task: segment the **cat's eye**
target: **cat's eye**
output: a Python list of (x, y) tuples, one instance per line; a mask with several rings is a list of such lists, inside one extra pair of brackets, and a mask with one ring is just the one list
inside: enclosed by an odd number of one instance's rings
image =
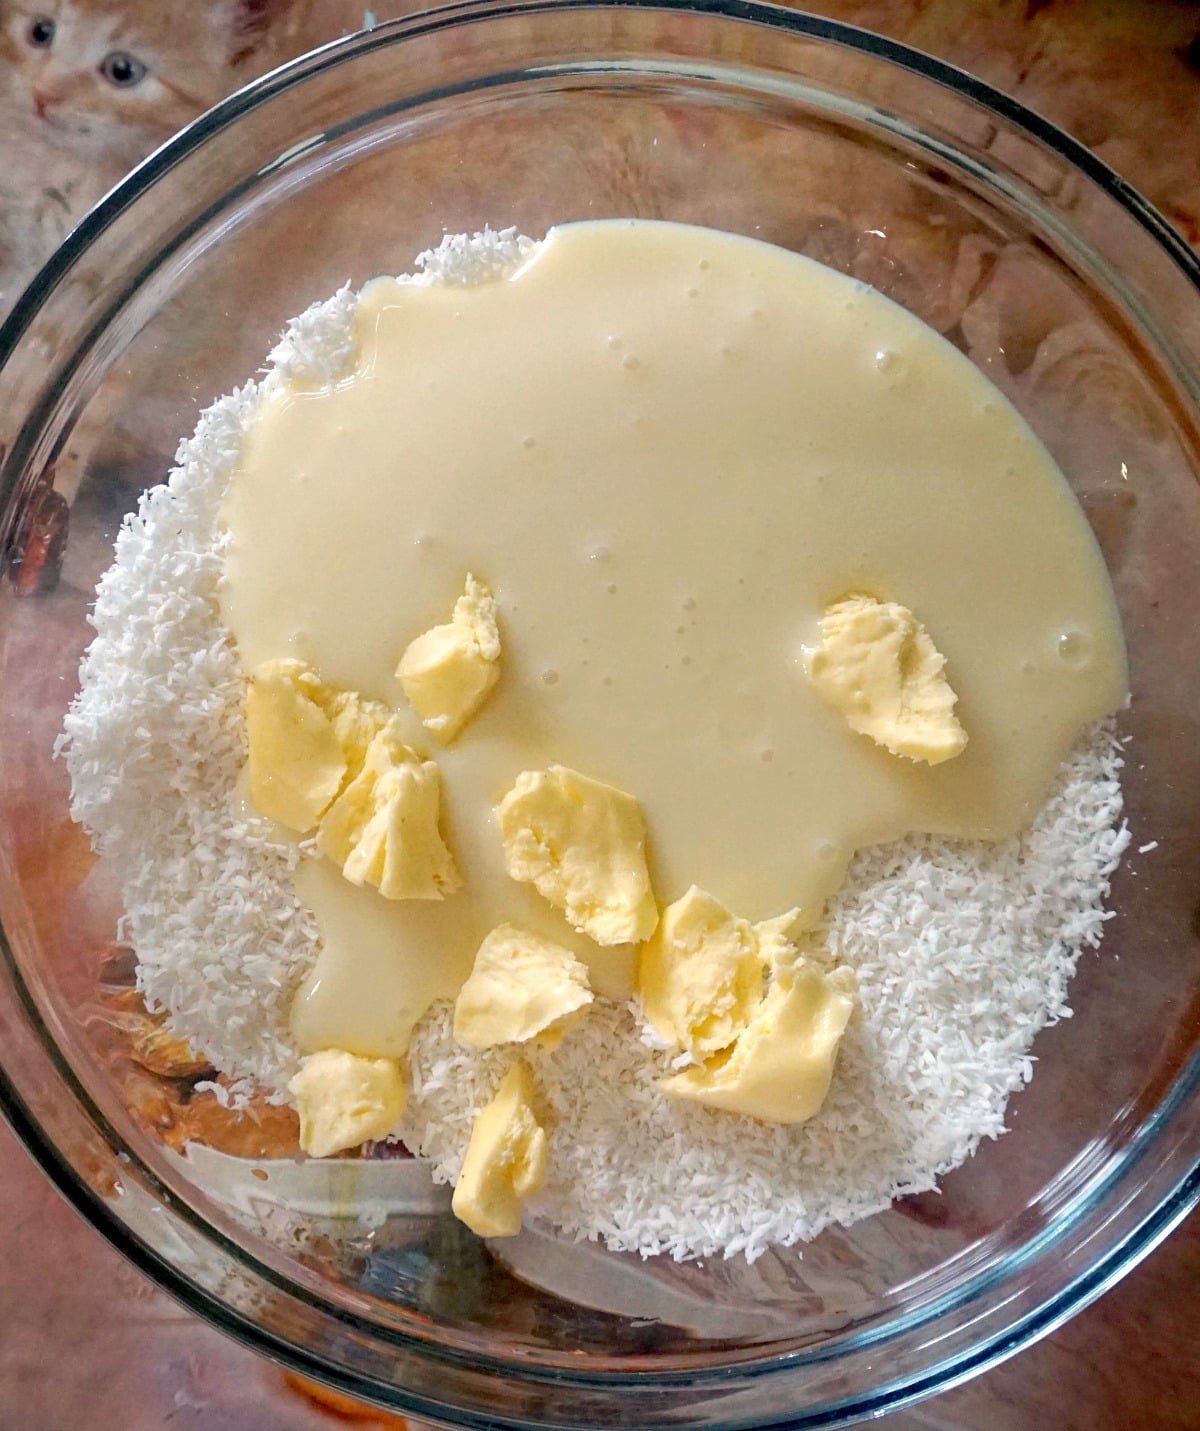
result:
[(28, 42), (34, 47), (47, 48), (52, 44), (56, 31), (56, 23), (50, 18), (43, 15), (32, 18), (27, 31)]
[(126, 52), (114, 51), (105, 56), (100, 66), (100, 71), (104, 78), (117, 87), (128, 88), (136, 85), (146, 76), (147, 68), (145, 64)]

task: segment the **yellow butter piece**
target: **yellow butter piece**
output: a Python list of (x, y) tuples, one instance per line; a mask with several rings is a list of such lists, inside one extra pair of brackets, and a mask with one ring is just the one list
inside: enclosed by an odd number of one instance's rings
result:
[(771, 987), (746, 1027), (728, 1051), (659, 1081), (660, 1090), (669, 1095), (773, 1123), (794, 1124), (806, 1121), (819, 1110), (830, 1088), (838, 1044), (855, 1005), (856, 981), (850, 970), (840, 969), (828, 974), (801, 958), (792, 966), (778, 969)]
[(543, 771), (524, 771), (496, 809), (508, 873), (513, 879), (531, 884), (554, 906), (563, 910), (571, 925), (603, 946), (644, 940), (653, 932), (658, 916), (646, 862), (644, 821), (637, 801), (626, 793), (557, 764)]
[(293, 658), (280, 658), (260, 664), (248, 681), (246, 711), (251, 801), (259, 813), (301, 834), (313, 828), (345, 783), (360, 771), (370, 740), (390, 717), (385, 707), (351, 692), (339, 692), (325, 685), (305, 663)]
[(462, 1169), (451, 1201), (454, 1214), (480, 1237), (514, 1236), (520, 1231), (523, 1203), (543, 1185), (548, 1163), (548, 1140), (533, 1111), (534, 1086), (531, 1071), (520, 1059), (509, 1068), (494, 1098), (479, 1114), (473, 1126)]
[(250, 797), (259, 813), (301, 834), (311, 829), (337, 794), (346, 771), (346, 760), (333, 724), (321, 704), (326, 691), (314, 673), (299, 660), (285, 659), (268, 661), (255, 670), (247, 685), (246, 708)]
[(415, 639), (406, 649), (396, 671), (407, 698), (425, 725), (443, 741), (450, 741), (479, 708), (498, 679), (501, 648), (495, 602), (488, 587), (468, 574), (463, 595), (456, 602), (450, 623), (437, 626)]
[(823, 698), (845, 717), (852, 730), (867, 736), (896, 755), (936, 765), (961, 753), (969, 737), (953, 712), (957, 698), (944, 673), (945, 660), (913, 613), (900, 604), (854, 595), (827, 608), (821, 622), (821, 643), (809, 656), (808, 671), (814, 685)]
[(797, 909), (756, 925), (734, 915), (710, 894), (693, 885), (681, 898), (666, 908), (652, 938), (641, 947), (636, 982), (647, 1018), (662, 1038), (701, 1061), (729, 1046), (746, 1028), (763, 997), (766, 975), (791, 948), (786, 936), (797, 917)]
[(523, 1042), (535, 1038), (544, 1045), (555, 1046), (592, 1001), (587, 968), (569, 949), (507, 922), (488, 934), (478, 950), (472, 972), (459, 993), (454, 1012), (454, 1036), (459, 1043), (478, 1050), (509, 1042)]
[(319, 851), (339, 866), (347, 879), (356, 885), (373, 885), (388, 899), (440, 899), (460, 886), (461, 878), (439, 830), (441, 796), (440, 773), (433, 761), (424, 761), (403, 742), (399, 723), (394, 717), (370, 742), (360, 772), (343, 790), (320, 822), (316, 840)]
[(382, 703), (365, 698), (354, 692), (324, 689), (321, 704), (332, 725), (347, 765), (343, 786), (360, 773), (365, 762), (368, 750), (374, 738), (390, 723), (392, 712)]
[(324, 1157), (370, 1140), (383, 1138), (393, 1130), (405, 1108), (408, 1093), (399, 1064), (395, 1060), (383, 1058), (363, 1058), (339, 1049), (327, 1049), (306, 1058), (287, 1086), (295, 1098), (300, 1121), (300, 1144), (311, 1156)]

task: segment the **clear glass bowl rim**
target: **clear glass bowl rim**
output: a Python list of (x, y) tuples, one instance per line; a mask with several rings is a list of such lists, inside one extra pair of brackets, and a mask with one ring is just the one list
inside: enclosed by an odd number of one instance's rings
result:
[[(674, 12), (749, 23), (871, 56), (949, 90), (1025, 133), (1079, 171), (1131, 217), (1200, 294), (1200, 258), (1151, 203), (1083, 144), (1012, 97), (961, 69), (888, 38), (841, 22), (751, 0), (457, 0), (332, 41), (248, 84), (201, 116), (149, 156), (86, 215), (37, 274), (0, 328), (0, 371), (5, 366), (49, 298), (93, 242), (176, 165), (250, 111), (313, 76), (370, 51), (458, 25), (576, 10)], [(754, 1360), (677, 1372), (566, 1372), (501, 1358), (472, 1357), (371, 1326), (370, 1331), (427, 1359), (441, 1359), (526, 1379), (587, 1386), (696, 1387), (734, 1374), (753, 1379), (880, 1345), (961, 1309), (1032, 1260), (1093, 1210), (1136, 1169), (1149, 1149), (1200, 1097), (1200, 1057), (1192, 1057), (1150, 1119), (1139, 1128), (1126, 1155), (1038, 1236), (948, 1292), (893, 1322), (855, 1334), (831, 1350), (816, 1346)], [(840, 1425), (881, 1414), (966, 1381), (1048, 1334), (1105, 1292), (1153, 1250), (1200, 1200), (1200, 1149), (1188, 1160), (1177, 1157), (1174, 1179), (1099, 1260), (1079, 1268), (1044, 1303), (969, 1347), (852, 1399), (810, 1410), (772, 1426), (792, 1428)], [(61, 1153), (0, 1063), (0, 1113), (61, 1195), (114, 1247), (162, 1290), (244, 1344), (328, 1386), (418, 1415), (444, 1416), (448, 1408), (410, 1392), (381, 1388), (259, 1325), (183, 1274), (127, 1226)], [(0, 953), (27, 1015), (56, 1067), (110, 1147), (124, 1146), (49, 1040), (43, 1020), (19, 974), (11, 947), (0, 928)], [(0, 516), (6, 514), (28, 450), (58, 395), (52, 393), (32, 412), (12, 450), (0, 456)], [(292, 1298), (309, 1301), (305, 1293), (227, 1242), (223, 1251)], [(457, 1424), (482, 1430), (520, 1423), (453, 1409)], [(171, 1210), (199, 1228), (209, 1240), (225, 1242), (163, 1188)], [(10, 533), (0, 528), (0, 569)], [(1195, 374), (1191, 391), (1200, 391), (1200, 374)]]

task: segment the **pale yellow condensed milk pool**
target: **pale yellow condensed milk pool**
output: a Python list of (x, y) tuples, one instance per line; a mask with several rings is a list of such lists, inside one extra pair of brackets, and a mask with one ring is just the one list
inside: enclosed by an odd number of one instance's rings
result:
[[(409, 741), (441, 768), (444, 834), (465, 883), (442, 900), (386, 900), (321, 859), (300, 862), (296, 892), (314, 911), (325, 946), (292, 1014), (299, 1046), (398, 1058), (430, 1001), (457, 993), (486, 934), (508, 921), (574, 949), (599, 994), (629, 995), (635, 949), (580, 938), (534, 890), (509, 878), (493, 810), (521, 772), (561, 764), (636, 796), (646, 820), (653, 890), (664, 906), (696, 884), (751, 921), (800, 907), (800, 925), (816, 921), (856, 849), (916, 831), (994, 840), (1027, 825), (1080, 732), (1125, 699), (1125, 654), (1109, 578), (1081, 510), (1045, 449), (1006, 401), (947, 341), (879, 294), (810, 260), (747, 238), (654, 221), (612, 221), (557, 227), (509, 275), (468, 287), (374, 280), (358, 300), (358, 354), (342, 380), (317, 392), (277, 385), (261, 405), (224, 504), (230, 539), (222, 606), (247, 671), (284, 656), (302, 659), (328, 684), (383, 701), (410, 722)], [(854, 729), (816, 688), (808, 665), (827, 607), (856, 594), (911, 611), (944, 661), (966, 747), (936, 766), (896, 755)], [(437, 742), (408, 709), (395, 670), (411, 640), (447, 619), (469, 572), (491, 587), (503, 645), (502, 672), (485, 704), (452, 743)]]

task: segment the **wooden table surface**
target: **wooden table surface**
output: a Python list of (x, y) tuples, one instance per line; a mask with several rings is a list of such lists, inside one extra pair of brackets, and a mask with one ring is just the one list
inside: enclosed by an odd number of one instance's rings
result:
[[(319, 1405), (311, 1391), (191, 1317), (136, 1274), (63, 1204), (0, 1123), (0, 1426), (9, 1431), (56, 1431), (85, 1424), (99, 1431), (150, 1431), (175, 1426), (217, 1431), (313, 1431), (346, 1422), (400, 1428), (403, 1420)], [(828, 0), (807, 8), (893, 35), (983, 76), (1073, 132), (1153, 199), (1193, 243), (1200, 243), (1200, 5), (1173, 0)], [(1111, 1292), (1050, 1337), (968, 1385), (879, 1422), (890, 1431), (1042, 1431), (1189, 1431), (1200, 1426), (1200, 1221), (1193, 1218)], [(386, 19), (397, 7), (377, 4), (376, 15)]]

